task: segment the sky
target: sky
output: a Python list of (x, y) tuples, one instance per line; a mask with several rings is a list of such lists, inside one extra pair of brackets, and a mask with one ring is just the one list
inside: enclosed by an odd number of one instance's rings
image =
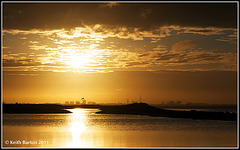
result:
[(88, 101), (94, 101), (98, 103), (125, 103), (127, 99), (131, 101), (138, 101), (141, 96), (143, 102), (156, 104), (173, 100), (175, 101), (217, 104), (237, 104), (237, 53), (237, 14), (238, 4), (233, 2), (229, 3), (150, 3), (144, 2), (128, 3), (124, 2), (74, 3), (21, 3), (5, 2), (1, 4), (3, 9), (2, 30), (2, 49), (3, 101), (9, 103), (21, 102), (26, 103), (61, 103), (79, 100), (83, 97)]

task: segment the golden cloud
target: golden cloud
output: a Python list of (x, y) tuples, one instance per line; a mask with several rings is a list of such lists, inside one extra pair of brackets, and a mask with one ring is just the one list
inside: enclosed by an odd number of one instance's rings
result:
[(193, 41), (189, 40), (185, 40), (185, 41), (178, 42), (172, 45), (172, 49), (170, 50), (175, 51), (181, 51), (191, 49), (196, 47), (196, 45)]

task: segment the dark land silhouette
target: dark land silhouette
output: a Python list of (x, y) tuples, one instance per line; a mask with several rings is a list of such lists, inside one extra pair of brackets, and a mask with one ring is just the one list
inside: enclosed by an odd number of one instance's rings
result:
[(30, 113), (28, 114), (35, 113), (39, 114), (58, 113), (73, 113), (65, 109), (82, 108), (100, 108), (100, 106), (98, 105), (68, 105), (50, 104), (3, 104), (3, 113), (14, 113), (25, 114)]
[(34, 113), (41, 114), (58, 113), (71, 113), (70, 111), (66, 110), (65, 109), (62, 105), (50, 104), (3, 104), (3, 113), (10, 113), (25, 114), (29, 114)]
[(100, 111), (95, 113), (104, 114), (125, 114), (140, 115), (144, 115), (156, 117), (162, 117), (179, 118), (200, 119), (217, 120), (236, 121), (237, 119), (237, 114), (233, 112), (214, 112), (198, 111), (194, 110), (188, 111), (182, 111), (170, 110), (159, 108), (154, 107), (149, 105), (145, 103), (132, 103), (134, 104), (122, 105), (107, 106), (99, 105), (73, 105), (65, 106), (67, 105), (49, 104), (3, 104), (3, 113), (11, 113), (22, 114), (26, 113), (31, 114), (37, 113), (38, 114), (61, 113), (72, 113), (69, 111), (65, 109), (82, 108), (96, 108), (102, 110)]
[(111, 114), (126, 114), (141, 115), (145, 115), (159, 117), (181, 118), (199, 119), (218, 120), (234, 121), (237, 120), (237, 115), (236, 113), (222, 112), (216, 112), (196, 111), (195, 110), (189, 111), (179, 111), (163, 109), (154, 107), (149, 105), (145, 103), (136, 103), (132, 104), (119, 106), (102, 106), (100, 107), (101, 111), (96, 113)]

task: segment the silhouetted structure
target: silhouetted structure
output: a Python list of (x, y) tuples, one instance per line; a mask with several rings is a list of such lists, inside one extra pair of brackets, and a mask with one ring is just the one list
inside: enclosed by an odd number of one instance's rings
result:
[(182, 105), (182, 102), (181, 101), (177, 101), (176, 104), (177, 105)]
[(86, 104), (86, 100), (83, 98), (81, 98), (82, 102), (82, 104), (86, 105), (84, 104)]

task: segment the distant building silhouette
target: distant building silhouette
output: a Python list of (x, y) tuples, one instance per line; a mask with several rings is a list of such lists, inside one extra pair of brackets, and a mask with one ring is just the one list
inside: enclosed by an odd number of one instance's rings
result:
[(174, 105), (175, 104), (174, 101), (170, 101), (166, 104), (170, 105)]
[(82, 104), (86, 104), (86, 100), (83, 98), (81, 98), (82, 102)]
[(80, 104), (80, 101), (76, 101), (75, 104), (78, 105)]
[(181, 105), (183, 103), (181, 101), (177, 101), (176, 104), (177, 105)]

